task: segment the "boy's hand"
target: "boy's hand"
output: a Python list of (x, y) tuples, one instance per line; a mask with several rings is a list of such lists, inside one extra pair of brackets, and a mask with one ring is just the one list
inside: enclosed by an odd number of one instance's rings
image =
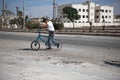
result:
[(39, 26), (42, 27), (46, 24), (42, 22), (40, 22)]
[(42, 27), (46, 28), (48, 25), (46, 23), (42, 23), (41, 22), (40, 27)]

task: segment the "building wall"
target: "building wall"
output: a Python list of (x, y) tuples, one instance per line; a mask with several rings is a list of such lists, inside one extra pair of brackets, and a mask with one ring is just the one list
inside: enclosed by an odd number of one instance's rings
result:
[[(93, 23), (92, 26), (119, 26), (120, 24), (120, 23)], [(80, 24), (76, 23), (74, 24), (75, 26), (75, 28), (88, 27), (91, 25), (88, 23), (78, 23)], [(64, 23), (65, 28), (73, 28), (73, 24), (71, 23)]]
[(80, 19), (75, 21), (77, 23), (87, 23), (88, 21), (88, 6), (87, 5), (75, 4), (76, 5), (72, 5), (72, 7), (77, 9), (78, 11), (79, 16), (80, 14)]
[(75, 22), (74, 22), (76, 27), (85, 26), (90, 26), (89, 23), (92, 22), (92, 25), (95, 26), (95, 24), (101, 24), (101, 26), (104, 24), (106, 24), (107, 27), (107, 24), (111, 25), (113, 24), (114, 10), (113, 6), (108, 6), (106, 5), (104, 6), (89, 2), (85, 2), (87, 3), (79, 4), (66, 4), (58, 6), (58, 14), (59, 22), (62, 22), (66, 28), (66, 26), (68, 26), (72, 27), (73, 26), (69, 24), (73, 24), (68, 19), (63, 17), (62, 10), (64, 7), (69, 6), (74, 8), (78, 10), (78, 14), (80, 15), (80, 19), (79, 20), (75, 20)]
[(113, 20), (114, 16), (113, 18), (114, 13), (113, 15), (114, 10), (113, 12), (113, 7), (109, 6), (101, 6), (101, 10), (103, 10), (101, 13), (101, 18), (100, 22), (104, 21), (102, 20), (104, 17), (105, 22), (108, 23), (113, 23)]

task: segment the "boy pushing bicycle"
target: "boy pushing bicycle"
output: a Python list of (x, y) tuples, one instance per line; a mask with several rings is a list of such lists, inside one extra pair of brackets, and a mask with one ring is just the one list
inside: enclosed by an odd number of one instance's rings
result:
[(46, 49), (51, 49), (52, 48), (50, 42), (51, 42), (56, 46), (57, 46), (58, 49), (59, 47), (59, 43), (58, 43), (54, 41), (54, 35), (55, 31), (53, 23), (51, 21), (50, 22), (48, 18), (43, 18), (43, 20), (44, 24), (40, 25), (40, 27), (45, 27), (46, 28), (47, 26), (49, 35), (48, 38), (48, 48)]

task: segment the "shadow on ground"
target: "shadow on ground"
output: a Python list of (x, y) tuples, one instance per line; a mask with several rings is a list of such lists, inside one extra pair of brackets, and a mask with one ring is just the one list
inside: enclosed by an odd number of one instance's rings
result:
[(30, 48), (22, 48), (24, 49), (19, 49), (17, 50), (28, 51), (61, 51), (56, 49), (52, 48), (54, 49), (49, 49), (43, 48), (36, 50), (34, 50)]
[(34, 50), (30, 48), (23, 48), (25, 49), (20, 49), (18, 50), (29, 51), (47, 51), (49, 49), (44, 49)]

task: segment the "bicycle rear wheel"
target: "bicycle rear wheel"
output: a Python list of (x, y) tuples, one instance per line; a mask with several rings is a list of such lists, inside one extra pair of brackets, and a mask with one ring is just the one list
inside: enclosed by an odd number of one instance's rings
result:
[(34, 50), (38, 50), (40, 47), (40, 43), (39, 42), (35, 40), (35, 42), (34, 40), (31, 44), (31, 49)]

